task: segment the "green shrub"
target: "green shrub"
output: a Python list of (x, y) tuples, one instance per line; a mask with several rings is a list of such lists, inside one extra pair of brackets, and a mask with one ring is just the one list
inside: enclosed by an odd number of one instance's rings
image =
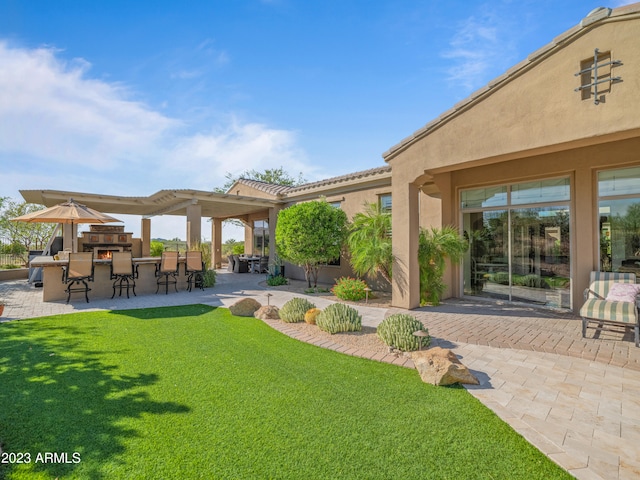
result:
[(413, 351), (430, 344), (430, 337), (416, 337), (413, 333), (419, 330), (428, 331), (419, 320), (408, 314), (395, 314), (388, 317), (381, 322), (377, 329), (377, 335), (386, 345), (391, 346), (403, 351)]
[(509, 274), (506, 272), (498, 272), (493, 274), (490, 277), (493, 282), (500, 284), (507, 285), (509, 284)]
[(310, 294), (322, 293), (326, 293), (330, 292), (330, 290), (325, 288), (319, 287), (315, 286), (317, 287), (306, 288), (303, 293)]
[(232, 247), (232, 253), (235, 255), (240, 255), (245, 253), (244, 250), (244, 243), (240, 243), (238, 244), (237, 244)]
[(315, 305), (309, 301), (303, 298), (296, 297), (285, 303), (279, 312), (280, 317), (284, 322), (291, 323), (299, 322), (304, 320), (305, 313), (309, 310), (315, 308)]
[(316, 323), (317, 316), (321, 313), (321, 310), (317, 308), (312, 308), (305, 313), (304, 317), (304, 321), (309, 324), (313, 325), (317, 324)]
[(22, 267), (20, 265), (12, 264), (2, 264), (4, 265), (0, 265), (0, 269), (17, 269)]
[(164, 251), (164, 245), (162, 242), (156, 241), (151, 241), (150, 246), (150, 255), (153, 257), (160, 257)]
[(333, 294), (341, 300), (358, 301), (364, 299), (366, 295), (367, 284), (362, 280), (349, 277), (341, 277), (336, 284), (331, 290)]
[(533, 274), (529, 274), (521, 278), (518, 284), (529, 287), (540, 288), (550, 288), (546, 281), (538, 275)]
[(362, 327), (361, 321), (361, 317), (355, 309), (347, 305), (340, 303), (335, 303), (324, 309), (316, 318), (316, 325), (322, 330), (332, 334), (342, 332), (357, 331), (361, 331)]
[(216, 271), (212, 269), (209, 269), (204, 273), (203, 278), (203, 287), (208, 288), (208, 287), (212, 287), (215, 285), (216, 281)]
[(280, 275), (275, 275), (277, 276), (269, 276), (266, 281), (267, 285), (272, 286), (277, 286), (286, 285), (288, 284), (288, 280), (284, 277)]

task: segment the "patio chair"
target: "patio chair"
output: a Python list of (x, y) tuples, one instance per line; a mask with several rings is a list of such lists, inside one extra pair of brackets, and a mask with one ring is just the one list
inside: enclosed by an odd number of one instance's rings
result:
[(78, 292), (83, 292), (87, 303), (89, 303), (88, 292), (90, 289), (87, 282), (94, 282), (94, 275), (93, 252), (83, 252), (81, 253), (69, 253), (67, 266), (63, 266), (63, 282), (68, 285), (66, 289), (67, 297), (67, 304), (69, 303), (71, 294)]
[(269, 256), (262, 256), (260, 259), (257, 273), (268, 273)]
[(157, 265), (155, 274), (157, 278), (157, 285), (156, 294), (157, 294), (161, 285), (165, 285), (165, 294), (168, 294), (168, 289), (170, 284), (173, 284), (177, 293), (177, 277), (179, 273), (178, 268), (178, 251), (175, 252), (163, 252), (161, 258), (161, 263)]
[(228, 272), (229, 272), (233, 273), (234, 269), (234, 256), (232, 255), (228, 255), (228, 269), (227, 267)]
[[(604, 330), (617, 331), (621, 328), (625, 330), (630, 328), (634, 330), (636, 347), (640, 347), (640, 326), (638, 312), (638, 303), (637, 296), (640, 291), (640, 285), (636, 285), (636, 276), (632, 273), (604, 272), (592, 271), (590, 277), (590, 286), (584, 292), (585, 301), (579, 313), (582, 318), (582, 336), (586, 338), (586, 330), (590, 328), (598, 332)], [(591, 322), (598, 326), (590, 326)]]
[(205, 265), (202, 259), (202, 252), (198, 251), (187, 251), (186, 256), (185, 273), (187, 276), (188, 291), (191, 291), (193, 286), (202, 290), (204, 290), (204, 281)]
[(236, 273), (248, 273), (249, 271), (249, 265), (247, 260), (246, 259), (242, 259), (237, 255), (233, 255), (234, 264), (234, 268), (233, 272)]
[(134, 266), (131, 251), (126, 252), (113, 252), (110, 271), (110, 279), (113, 280), (113, 293), (111, 298), (115, 298), (116, 287), (119, 287), (119, 296), (121, 296), (124, 287), (126, 290), (127, 298), (129, 298), (129, 290), (131, 289), (135, 297), (135, 279), (138, 278), (138, 271), (137, 266)]

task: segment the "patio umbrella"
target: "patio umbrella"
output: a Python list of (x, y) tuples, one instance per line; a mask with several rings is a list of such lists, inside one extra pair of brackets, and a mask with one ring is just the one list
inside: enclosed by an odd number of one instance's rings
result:
[[(73, 233), (74, 225), (82, 223), (103, 223), (122, 222), (120, 220), (78, 203), (71, 198), (69, 201), (41, 210), (33, 212), (9, 220), (12, 221), (51, 223), (56, 223), (71, 224)], [(75, 251), (76, 246), (74, 241), (73, 247)]]

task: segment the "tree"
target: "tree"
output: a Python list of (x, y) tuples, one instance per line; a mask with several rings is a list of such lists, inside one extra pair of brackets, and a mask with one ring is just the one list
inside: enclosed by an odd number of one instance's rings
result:
[(244, 242), (238, 241), (232, 238), (231, 238), (227, 240), (226, 240), (222, 246), (222, 255), (226, 256), (234, 254), (234, 249), (240, 246), (244, 247)]
[(214, 191), (220, 193), (225, 193), (241, 178), (261, 181), (267, 183), (279, 185), (292, 186), (300, 185), (306, 182), (301, 173), (296, 178), (285, 172), (283, 166), (275, 169), (265, 169), (264, 172), (260, 172), (253, 169), (245, 171), (236, 176), (228, 172), (226, 173), (225, 177), (227, 180), (223, 186), (214, 188)]
[(0, 214), (0, 236), (6, 237), (10, 243), (22, 245), (26, 251), (33, 249), (42, 249), (46, 244), (53, 233), (56, 224), (46, 223), (35, 223), (13, 222), (9, 219), (43, 209), (45, 206), (23, 202), (19, 203), (4, 198), (0, 205), (5, 207)]
[(355, 273), (359, 276), (381, 274), (390, 284), (392, 275), (392, 263), (391, 214), (382, 211), (378, 203), (364, 203), (365, 211), (355, 215), (349, 228), (349, 235), (347, 239), (348, 248), (351, 256), (350, 262)]
[(452, 226), (446, 226), (441, 228), (421, 229), (419, 237), (419, 245), (418, 258), (420, 273), (420, 287), (421, 303), (430, 303), (437, 306), (446, 287), (442, 280), (446, 259), (450, 260), (453, 264), (458, 264), (462, 259), (463, 254), (468, 250), (468, 242), (459, 235), (458, 231)]
[(339, 258), (347, 233), (347, 216), (341, 209), (332, 206), (325, 201), (312, 201), (294, 205), (279, 212), (275, 233), (277, 250), (281, 258), (302, 267), (309, 287), (313, 277), (314, 287), (317, 286), (318, 268), (322, 265)]

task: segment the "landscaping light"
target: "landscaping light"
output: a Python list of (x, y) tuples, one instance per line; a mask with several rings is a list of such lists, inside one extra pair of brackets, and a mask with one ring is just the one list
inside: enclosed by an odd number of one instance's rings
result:
[(425, 331), (423, 330), (420, 330), (413, 332), (414, 333), (412, 334), (420, 340), (420, 345), (419, 350), (421, 350), (422, 346), (422, 338), (427, 337), (430, 335)]

